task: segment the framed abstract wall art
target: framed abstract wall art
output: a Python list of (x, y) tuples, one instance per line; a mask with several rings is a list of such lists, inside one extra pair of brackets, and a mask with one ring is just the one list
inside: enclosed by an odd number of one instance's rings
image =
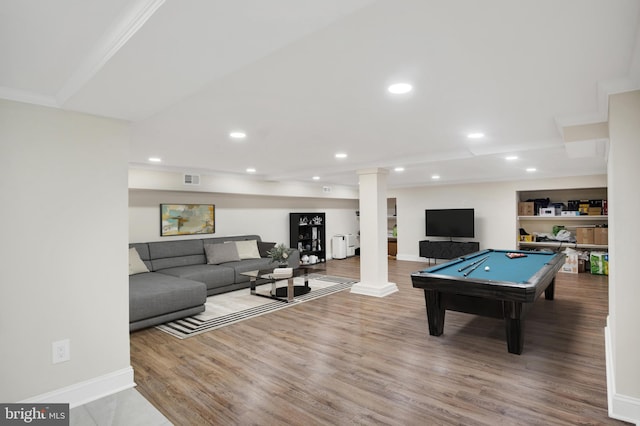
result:
[(160, 204), (161, 224), (160, 236), (167, 236), (190, 235), (199, 234), (211, 234), (215, 233), (215, 205), (203, 204)]

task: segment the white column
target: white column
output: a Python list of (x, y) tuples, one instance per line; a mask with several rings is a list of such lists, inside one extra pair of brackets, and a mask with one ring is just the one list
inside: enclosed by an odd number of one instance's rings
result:
[(640, 322), (638, 280), (638, 268), (637, 264), (640, 253), (636, 238), (640, 232), (640, 223), (638, 216), (640, 201), (637, 195), (637, 183), (640, 178), (638, 163), (640, 156), (640, 90), (609, 95), (609, 126), (610, 146), (608, 158), (609, 252), (609, 314), (605, 331), (608, 401), (609, 416), (640, 425), (640, 367), (638, 363), (638, 353), (640, 353), (640, 337), (635, 328)]
[(361, 294), (379, 297), (383, 297), (398, 291), (396, 284), (388, 282), (387, 217), (387, 170), (375, 168), (358, 171), (359, 178), (360, 204), (360, 272), (361, 282), (352, 286), (351, 292)]

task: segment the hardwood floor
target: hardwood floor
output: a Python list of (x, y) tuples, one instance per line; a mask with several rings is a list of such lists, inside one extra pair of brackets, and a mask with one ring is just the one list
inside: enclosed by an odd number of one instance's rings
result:
[[(428, 425), (536, 425), (625, 424), (608, 418), (605, 371), (604, 327), (607, 314), (607, 277), (584, 274), (558, 274), (554, 301), (538, 300), (526, 319), (523, 355), (508, 354), (501, 320), (447, 311), (443, 336), (429, 337), (423, 292), (411, 286), (410, 274), (427, 266), (421, 263), (389, 260), (389, 278), (400, 290), (384, 299), (341, 292), (180, 341), (153, 328), (131, 333), (131, 359), (138, 391), (176, 425), (349, 425), (353, 424)], [(359, 278), (359, 258), (328, 261), (327, 274)]]

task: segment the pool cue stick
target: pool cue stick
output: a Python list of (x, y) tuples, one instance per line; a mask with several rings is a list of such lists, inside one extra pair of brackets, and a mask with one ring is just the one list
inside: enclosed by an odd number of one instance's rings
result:
[(461, 272), (466, 269), (477, 264), (482, 262), (488, 258), (490, 256), (485, 256), (484, 258), (477, 260), (463, 267), (458, 269), (458, 272)]
[(482, 258), (468, 264), (463, 267), (458, 269), (458, 272), (462, 272), (462, 271), (471, 267), (484, 260), (490, 256), (486, 256), (485, 258)]
[(487, 257), (478, 262), (477, 263), (473, 268), (466, 272), (463, 276), (466, 277), (472, 272), (479, 267), (482, 263), (488, 259), (488, 255)]

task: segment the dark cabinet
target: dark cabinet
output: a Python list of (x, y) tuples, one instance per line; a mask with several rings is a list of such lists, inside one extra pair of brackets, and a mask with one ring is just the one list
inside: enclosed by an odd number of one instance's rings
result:
[(307, 255), (310, 263), (324, 262), (326, 258), (326, 252), (325, 213), (290, 213), (290, 247), (297, 248), (300, 252), (301, 261)]
[(419, 242), (419, 256), (431, 259), (452, 259), (479, 251), (479, 242), (465, 242), (443, 241), (431, 241), (425, 240)]

